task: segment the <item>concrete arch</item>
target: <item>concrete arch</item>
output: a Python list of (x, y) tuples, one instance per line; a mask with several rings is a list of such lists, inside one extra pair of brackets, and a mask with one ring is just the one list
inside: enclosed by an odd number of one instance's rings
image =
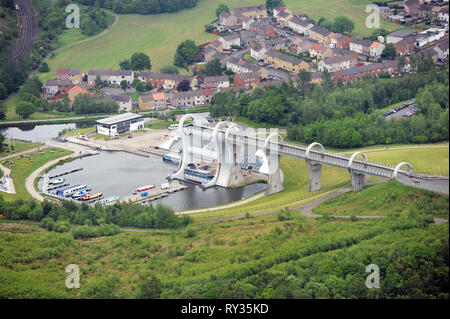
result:
[(406, 166), (404, 165), (408, 166), (408, 172), (410, 176), (413, 172), (413, 168), (411, 164), (407, 162), (402, 162), (398, 164), (397, 165), (394, 170), (394, 172), (392, 178), (393, 178), (397, 179), (398, 173), (401, 167)]
[(323, 145), (317, 142), (312, 142), (314, 143), (311, 143), (308, 147), (306, 151), (305, 157), (308, 161), (309, 159), (310, 151), (316, 146), (320, 146), (320, 148), (321, 148), (323, 152), (324, 150), (324, 149)]
[(274, 137), (277, 136), (281, 142), (282, 143), (283, 143), (283, 139), (280, 134), (279, 134), (275, 132), (274, 132), (270, 134), (269, 135), (266, 139), (264, 148), (267, 152), (268, 150), (269, 141)]
[(361, 155), (364, 159), (365, 162), (369, 161), (368, 160), (367, 156), (362, 152), (358, 151), (358, 152), (353, 153), (349, 160), (348, 164), (348, 168), (351, 169), (352, 167), (353, 162), (358, 155)]
[(225, 144), (226, 150), (231, 157), (230, 158), (232, 157), (233, 149), (233, 144), (228, 141), (229, 136), (231, 132), (234, 128), (238, 128), (241, 133), (242, 131), (242, 127), (239, 125), (235, 123), (232, 123), (227, 129), (225, 133)]
[(173, 174), (170, 178), (174, 179), (178, 178), (179, 179), (183, 179), (185, 169), (189, 163), (188, 153), (190, 148), (188, 144), (189, 144), (189, 136), (184, 131), (184, 124), (186, 120), (191, 119), (193, 120), (195, 126), (202, 124), (202, 118), (195, 114), (185, 114), (180, 120), (178, 126), (178, 133), (182, 141), (182, 150), (183, 150), (177, 172)]
[(225, 156), (222, 153), (221, 147), (220, 147), (218, 139), (218, 134), (220, 129), (225, 126), (228, 126), (228, 122), (218, 122), (214, 127), (212, 136), (214, 143), (217, 155), (217, 167), (215, 175), (213, 179), (205, 185), (206, 188), (209, 187), (216, 185), (218, 177), (219, 177), (221, 167), (222, 159)]

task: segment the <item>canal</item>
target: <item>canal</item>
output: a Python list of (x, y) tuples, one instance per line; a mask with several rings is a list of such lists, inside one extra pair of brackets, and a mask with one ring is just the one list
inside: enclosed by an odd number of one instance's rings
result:
[[(83, 170), (65, 176), (65, 182), (72, 185), (85, 184), (95, 192), (102, 192), (105, 197), (116, 195), (122, 198), (131, 195), (134, 189), (150, 184), (159, 187), (167, 181), (166, 177), (174, 171), (177, 167), (172, 164), (163, 161), (160, 156), (152, 155), (148, 158), (124, 152), (101, 151), (99, 155), (82, 158), (57, 167), (48, 173), (53, 175), (77, 168), (83, 168)], [(246, 198), (264, 189), (266, 185), (262, 183), (258, 183), (235, 189), (218, 187), (209, 188), (205, 190), (196, 185), (185, 184), (189, 187), (182, 191), (171, 194), (159, 202), (169, 206), (177, 211), (198, 209), (226, 204)], [(40, 181), (39, 188), (43, 187)]]

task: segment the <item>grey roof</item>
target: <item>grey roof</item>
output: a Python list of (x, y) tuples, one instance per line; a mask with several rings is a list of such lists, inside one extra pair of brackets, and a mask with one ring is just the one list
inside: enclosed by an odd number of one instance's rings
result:
[(253, 71), (253, 72), (238, 74), (234, 75), (237, 76), (239, 79), (243, 80), (248, 79), (252, 79), (260, 77), (259, 73), (257, 71)]
[(336, 64), (334, 63), (339, 63), (347, 61), (350, 61), (355, 59), (353, 55), (348, 55), (344, 56), (340, 56), (324, 59), (323, 62), (327, 65)]
[(128, 102), (132, 99), (131, 98), (130, 96), (118, 95), (108, 95), (105, 97), (109, 97), (118, 102)]
[(292, 56), (283, 54), (272, 50), (268, 50), (265, 54), (270, 56), (274, 58), (278, 58), (279, 59), (290, 63), (294, 65), (297, 65), (301, 63), (302, 61), (302, 59)]
[(290, 14), (284, 11), (280, 12), (278, 15), (278, 17), (287, 18), (289, 15), (290, 17)]
[(264, 44), (267, 45), (271, 46), (279, 44), (285, 44), (286, 42), (286, 40), (282, 38), (274, 38), (272, 39), (268, 39), (264, 41)]
[(304, 27), (307, 27), (311, 25), (312, 27), (312, 24), (308, 21), (306, 19), (302, 19), (298, 17), (293, 17), (295, 18), (290, 19), (290, 22)]
[(98, 70), (90, 70), (88, 71), (88, 75), (95, 75), (114, 76), (132, 76), (133, 72), (134, 71), (128, 70), (108, 70), (100, 69)]
[(223, 36), (223, 40), (228, 41), (237, 40), (235, 39), (240, 39), (240, 37), (238, 33), (233, 33), (231, 34), (224, 37)]
[(81, 74), (81, 70), (79, 69), (70, 69), (68, 73), (70, 75), (77, 75)]
[(116, 115), (106, 118), (95, 121), (99, 124), (104, 124), (109, 125), (125, 121), (130, 120), (141, 118), (143, 118), (143, 115), (136, 114), (132, 113), (122, 113), (124, 114)]
[(184, 75), (176, 74), (166, 74), (162, 73), (146, 72), (142, 72), (137, 75), (140, 77), (147, 77), (155, 79), (164, 80), (171, 80), (178, 81), (187, 80), (191, 81), (193, 78), (193, 76)]
[(72, 85), (72, 81), (70, 80), (47, 80), (45, 86), (68, 86)]
[(319, 26), (315, 25), (309, 30), (314, 32), (317, 33), (318, 33), (324, 36), (329, 36), (327, 35), (331, 34), (331, 30), (330, 32), (329, 30)]
[(225, 82), (229, 81), (229, 80), (228, 76), (209, 76), (204, 78), (204, 83), (219, 82)]
[(406, 37), (411, 36), (416, 34), (416, 31), (404, 29), (399, 29), (401, 30), (398, 30), (388, 34), (387, 37), (393, 37), (391, 36), (398, 37)]
[(373, 42), (373, 41), (365, 39), (353, 38), (350, 43), (352, 43), (360, 45), (366, 47), (370, 47)]
[(246, 12), (261, 10), (266, 10), (266, 8), (264, 5), (261, 5), (257, 6), (251, 6), (247, 7), (237, 8), (232, 9), (232, 14), (237, 15), (237, 16), (241, 15)]

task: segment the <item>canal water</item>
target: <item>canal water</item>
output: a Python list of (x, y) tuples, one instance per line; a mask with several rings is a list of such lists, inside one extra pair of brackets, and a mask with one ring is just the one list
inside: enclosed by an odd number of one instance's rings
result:
[[(82, 158), (57, 167), (48, 173), (53, 175), (78, 168), (83, 168), (83, 170), (64, 176), (65, 182), (72, 185), (79, 184), (86, 184), (95, 192), (102, 192), (105, 197), (117, 195), (121, 198), (131, 195), (134, 189), (150, 184), (159, 187), (167, 181), (166, 177), (178, 168), (172, 164), (163, 161), (160, 156), (152, 155), (148, 158), (124, 152), (101, 151), (99, 155)], [(214, 187), (205, 190), (196, 185), (187, 183), (187, 189), (171, 194), (159, 201), (177, 211), (197, 209), (226, 204), (246, 198), (264, 189), (266, 185), (262, 183), (258, 183), (235, 189), (228, 189), (220, 187)], [(40, 189), (42, 185), (42, 179), (39, 184)]]
[(69, 123), (67, 124), (50, 124), (46, 125), (24, 124), (2, 128), (0, 128), (0, 133), (9, 138), (33, 142), (42, 142), (58, 137), (58, 133), (65, 129), (73, 129), (77, 128), (86, 127), (90, 125), (86, 123)]

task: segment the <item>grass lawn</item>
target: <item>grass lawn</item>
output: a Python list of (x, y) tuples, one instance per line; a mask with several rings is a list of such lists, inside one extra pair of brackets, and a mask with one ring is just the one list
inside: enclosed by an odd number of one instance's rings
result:
[(0, 154), (0, 158), (6, 156), (25, 151), (43, 145), (42, 143), (36, 143), (18, 140), (11, 140), (11, 146), (14, 146), (15, 148), (16, 149), (11, 152), (9, 152), (9, 148), (7, 143), (6, 140), (3, 144), (3, 150)]
[(178, 124), (178, 121), (171, 121), (157, 120), (154, 120), (147, 122), (145, 125), (146, 128), (155, 129), (167, 129), (170, 125), (177, 124)]
[[(48, 148), (41, 151), (45, 154), (41, 155), (41, 152), (35, 152), (26, 154), (33, 158), (33, 162), (27, 157), (23, 158), (15, 157), (10, 160), (15, 164), (11, 170), (11, 174), (13, 179), (16, 192), (16, 194), (11, 194), (1, 193), (2, 197), (7, 200), (25, 199), (30, 197), (30, 196), (25, 187), (25, 181), (28, 176), (34, 171), (46, 163), (52, 160), (68, 155), (73, 152), (68, 150), (57, 148)], [(10, 165), (4, 165), (5, 167), (10, 168)]]
[[(15, 95), (5, 101), (5, 105), (7, 110), (5, 120), (1, 121), (14, 121), (25, 120), (21, 116), (17, 115), (15, 111), (16, 105), (19, 101), (18, 95)], [(68, 117), (77, 116), (73, 113), (64, 113), (53, 111), (55, 112), (35, 112), (28, 118), (26, 120), (48, 119), (55, 118)]]
[(138, 101), (139, 97), (143, 95), (144, 95), (146, 94), (136, 93), (124, 93), (126, 94), (121, 94), (123, 95), (131, 97), (132, 100), (134, 101)]
[(313, 211), (318, 214), (328, 213), (332, 215), (348, 216), (351, 214), (358, 216), (367, 216), (371, 215), (386, 216), (390, 214), (396, 213), (407, 216), (411, 210), (416, 211), (419, 215), (433, 217), (448, 218), (448, 198), (428, 191), (418, 189), (400, 184), (396, 181), (389, 181), (391, 182), (371, 186), (356, 192), (349, 192), (328, 200), (316, 207)]
[[(227, 216), (243, 216), (247, 213), (256, 213), (283, 209), (288, 206), (291, 207), (299, 205), (300, 202), (307, 200), (317, 195), (317, 192), (313, 193), (309, 193), (309, 175), (306, 162), (298, 159), (287, 157), (281, 157), (281, 166), (284, 176), (284, 191), (279, 193), (264, 197), (249, 203), (237, 207), (205, 213), (200, 213), (192, 215), (196, 223), (202, 223), (214, 219)], [(322, 166), (322, 185), (323, 191), (327, 191), (350, 182), (350, 177), (347, 171), (326, 166)]]
[(96, 128), (94, 127), (85, 127), (87, 128), (82, 128), (69, 131), (65, 134), (63, 135), (70, 136), (83, 135), (96, 130)]
[[(163, 66), (172, 64), (177, 45), (186, 39), (193, 39), (198, 44), (214, 40), (217, 36), (204, 32), (204, 25), (215, 19), (215, 10), (222, 0), (201, 0), (195, 8), (183, 10), (177, 13), (172, 13), (156, 15), (119, 15), (119, 22), (103, 35), (92, 41), (86, 41), (62, 50), (49, 60), (49, 65), (51, 72), (39, 76), (46, 79), (55, 77), (57, 67), (78, 68), (85, 72), (89, 69), (102, 68), (117, 68), (120, 61), (125, 58), (129, 58), (134, 52), (145, 52), (150, 56), (153, 70), (158, 70)], [(322, 16), (330, 20), (340, 15), (346, 15), (355, 22), (356, 28), (352, 35), (360, 36), (371, 34), (373, 30), (365, 27), (366, 14), (365, 9), (366, 5), (372, 3), (367, 0), (317, 0), (313, 1), (307, 0), (286, 0), (286, 5), (296, 13), (307, 13), (313, 18), (317, 19)], [(243, 1), (229, 0), (225, 2), (230, 8), (261, 4), (262, 0), (249, 0)], [(391, 30), (400, 29), (399, 25), (381, 20), (381, 27)], [(71, 34), (66, 36), (69, 40), (78, 35)], [(63, 41), (69, 41), (63, 37)]]

